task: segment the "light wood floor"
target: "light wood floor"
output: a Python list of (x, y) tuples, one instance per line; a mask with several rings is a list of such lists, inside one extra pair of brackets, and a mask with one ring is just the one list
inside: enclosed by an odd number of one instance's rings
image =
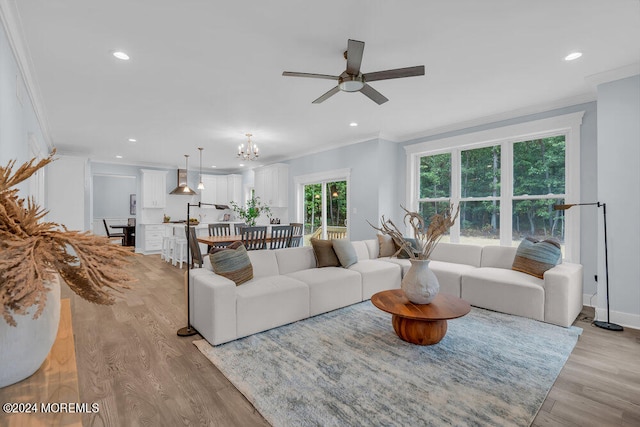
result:
[[(162, 426), (195, 425), (243, 426), (268, 425), (252, 406), (210, 362), (190, 343), (199, 336), (184, 338), (176, 336), (177, 329), (186, 325), (185, 301), (183, 287), (183, 270), (170, 266), (155, 256), (137, 256), (132, 267), (133, 272), (139, 280), (120, 303), (106, 307), (93, 305), (80, 299), (65, 288), (63, 296), (71, 299), (72, 315), (77, 357), (80, 401), (100, 404), (100, 413), (83, 415), (83, 426)], [(584, 332), (534, 422), (533, 426), (640, 426), (640, 331), (625, 329), (623, 333), (607, 331), (591, 326), (589, 316), (593, 316), (593, 310), (585, 309), (576, 323)]]

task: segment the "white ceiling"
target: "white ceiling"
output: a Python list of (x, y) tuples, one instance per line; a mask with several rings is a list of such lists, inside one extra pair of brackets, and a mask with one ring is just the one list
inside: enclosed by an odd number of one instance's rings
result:
[[(97, 161), (184, 166), (183, 154), (191, 154), (192, 165), (197, 164), (198, 146), (204, 147), (204, 166), (217, 165), (218, 171), (238, 169), (237, 146), (246, 141), (244, 133), (251, 132), (262, 153), (261, 164), (373, 138), (403, 141), (444, 129), (541, 108), (568, 105), (595, 99), (593, 76), (620, 68), (635, 70), (640, 62), (640, 3), (636, 0), (463, 0), (449, 1), (421, 0), (300, 1), (122, 0), (2, 0), (5, 16), (9, 16), (29, 62), (32, 88), (50, 139), (60, 153), (84, 154)], [(342, 55), (349, 38), (365, 41), (363, 73), (425, 64), (426, 76), (370, 83), (391, 101), (379, 106), (360, 93), (339, 93), (318, 106), (310, 102), (336, 84), (328, 80), (282, 77), (282, 70), (338, 75), (347, 67)], [(128, 62), (116, 60), (110, 52), (122, 49), (132, 57)], [(584, 57), (572, 62), (562, 60), (569, 52), (582, 51)]]

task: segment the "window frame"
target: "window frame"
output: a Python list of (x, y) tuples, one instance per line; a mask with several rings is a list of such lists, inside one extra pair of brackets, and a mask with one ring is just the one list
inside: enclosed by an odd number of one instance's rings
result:
[[(460, 185), (461, 173), (460, 167), (461, 151), (497, 145), (501, 145), (501, 192), (498, 198), (500, 205), (500, 246), (512, 246), (512, 204), (514, 200), (552, 198), (564, 197), (565, 203), (580, 203), (580, 129), (585, 111), (573, 113), (449, 137), (427, 141), (405, 146), (406, 158), (406, 191), (405, 200), (406, 206), (413, 210), (417, 209), (420, 202), (436, 202), (447, 198), (431, 199), (419, 198), (419, 174), (421, 157), (446, 153), (451, 153), (451, 202), (457, 206), (461, 199), (461, 189)], [(513, 196), (513, 143), (549, 137), (559, 135), (565, 135), (565, 196), (557, 195)], [(566, 210), (565, 215), (565, 260), (572, 262), (580, 262), (580, 211)], [(451, 231), (451, 241), (458, 244), (460, 235), (460, 224), (457, 220)], [(465, 198), (464, 201), (481, 200), (494, 200), (492, 195), (490, 198)]]

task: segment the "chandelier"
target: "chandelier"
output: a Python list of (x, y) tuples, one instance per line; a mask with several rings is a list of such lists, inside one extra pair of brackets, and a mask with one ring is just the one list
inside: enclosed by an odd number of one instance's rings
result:
[(237, 157), (243, 160), (254, 160), (259, 157), (259, 151), (257, 146), (252, 143), (251, 139), (252, 135), (251, 133), (247, 133), (248, 141), (246, 147), (242, 143), (238, 148), (238, 152)]

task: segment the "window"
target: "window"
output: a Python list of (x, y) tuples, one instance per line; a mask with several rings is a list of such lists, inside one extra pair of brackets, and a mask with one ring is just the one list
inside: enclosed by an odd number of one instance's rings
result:
[(579, 128), (583, 112), (562, 116), (412, 145), (406, 147), (408, 165), (407, 205), (416, 209), (427, 218), (445, 208), (451, 203), (460, 207), (458, 220), (443, 241), (485, 245), (490, 244), (516, 246), (526, 235), (541, 239), (552, 237), (560, 240), (568, 260), (579, 260), (579, 215), (573, 215), (568, 211), (554, 211), (552, 205), (579, 201)]
[(348, 202), (349, 170), (339, 170), (331, 172), (301, 176), (294, 178), (297, 188), (298, 221), (304, 223), (304, 244), (308, 245), (312, 237), (325, 239), (342, 238), (348, 237)]

